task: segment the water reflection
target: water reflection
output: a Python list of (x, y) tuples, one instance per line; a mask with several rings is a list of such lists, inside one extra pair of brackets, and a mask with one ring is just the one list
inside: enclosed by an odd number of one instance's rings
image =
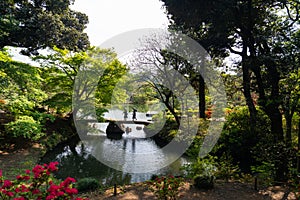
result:
[[(142, 129), (136, 128), (137, 125), (126, 125), (133, 130), (129, 133), (125, 133), (121, 140), (114, 140), (106, 138), (106, 134), (101, 131), (96, 135), (89, 135), (88, 139), (84, 141), (80, 141), (78, 137), (74, 138), (66, 143), (60, 145), (56, 148), (46, 154), (40, 163), (47, 163), (51, 161), (56, 161), (60, 162), (59, 169), (55, 177), (63, 179), (69, 176), (79, 179), (86, 177), (92, 177), (102, 181), (102, 183), (107, 185), (138, 182), (149, 180), (153, 174), (166, 174), (170, 173), (175, 174), (180, 174), (179, 168), (187, 161), (183, 158), (181, 158), (169, 166), (159, 170), (143, 173), (149, 167), (159, 165), (170, 156), (161, 150), (152, 139), (146, 137), (146, 135)], [(101, 163), (99, 157), (108, 159), (109, 165), (119, 166), (120, 171), (107, 166), (107, 162), (106, 164)], [(134, 169), (141, 173), (125, 173), (126, 169)], [(96, 125), (105, 128), (105, 125), (97, 123)], [(155, 151), (155, 154), (150, 153)], [(122, 154), (119, 153), (121, 149)]]

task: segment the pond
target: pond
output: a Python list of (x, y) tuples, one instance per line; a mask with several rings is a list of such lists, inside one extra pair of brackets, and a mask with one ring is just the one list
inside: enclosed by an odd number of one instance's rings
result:
[[(81, 141), (78, 137), (74, 137), (67, 142), (61, 144), (52, 150), (46, 153), (44, 157), (41, 159), (41, 163), (48, 163), (52, 161), (59, 161), (59, 171), (54, 175), (58, 178), (63, 179), (69, 176), (78, 179), (87, 177), (91, 177), (101, 181), (102, 183), (107, 185), (132, 183), (136, 182), (140, 182), (151, 179), (151, 176), (157, 174), (180, 174), (180, 167), (188, 162), (186, 158), (182, 157), (166, 167), (160, 168), (161, 162), (171, 155), (161, 150), (154, 140), (146, 136), (146, 134), (143, 129), (145, 125), (135, 124), (126, 124), (126, 128), (132, 130), (123, 134), (121, 139), (117, 140), (107, 138), (105, 130), (109, 123), (94, 123), (93, 126), (100, 130), (97, 134), (91, 134), (88, 140)], [(103, 160), (99, 157), (103, 156), (110, 159), (110, 163), (121, 163), (120, 170), (115, 170), (119, 168), (111, 167), (98, 160)], [(118, 152), (119, 149), (123, 153), (112, 153), (114, 152)], [(131, 173), (127, 171), (134, 171), (139, 173)], [(153, 168), (158, 170), (151, 171), (148, 169), (153, 169)]]

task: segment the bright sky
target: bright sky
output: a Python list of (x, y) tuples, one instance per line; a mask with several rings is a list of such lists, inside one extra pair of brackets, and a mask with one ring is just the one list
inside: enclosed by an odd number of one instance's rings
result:
[(168, 20), (163, 8), (162, 7), (162, 2), (158, 0), (75, 0), (75, 4), (71, 8), (82, 12), (88, 15), (89, 19), (89, 23), (87, 28), (85, 32), (89, 35), (90, 41), (92, 45), (97, 46), (113, 36), (128, 31), (141, 28), (163, 28), (168, 26)]

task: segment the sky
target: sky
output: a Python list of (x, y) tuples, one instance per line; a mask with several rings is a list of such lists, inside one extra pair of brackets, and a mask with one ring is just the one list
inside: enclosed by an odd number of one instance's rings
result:
[[(165, 13), (162, 2), (158, 0), (75, 0), (75, 4), (71, 6), (71, 9), (82, 12), (88, 15), (89, 19), (89, 23), (85, 31), (88, 35), (92, 46), (101, 46), (102, 43), (116, 35), (132, 30), (144, 28), (167, 28), (168, 22), (167, 16)], [(38, 64), (33, 62), (27, 57), (19, 54), (20, 49), (12, 49), (11, 51), (14, 59), (20, 61), (32, 64), (33, 66)]]
[(165, 28), (168, 24), (168, 20), (164, 10), (162, 2), (158, 0), (75, 0), (75, 4), (71, 8), (74, 10), (80, 11), (88, 15), (89, 19), (89, 23), (85, 32), (88, 34), (91, 44), (95, 46), (98, 46), (105, 41), (110, 38), (116, 35), (120, 34), (124, 32), (142, 28)]

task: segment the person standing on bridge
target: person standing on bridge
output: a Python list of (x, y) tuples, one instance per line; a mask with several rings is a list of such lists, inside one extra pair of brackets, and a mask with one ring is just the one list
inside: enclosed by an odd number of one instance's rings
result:
[(134, 108), (133, 109), (133, 114), (132, 118), (133, 120), (137, 120), (136, 115), (137, 110)]
[(126, 121), (128, 117), (128, 113), (126, 109), (125, 108), (123, 113), (124, 115), (124, 121)]

